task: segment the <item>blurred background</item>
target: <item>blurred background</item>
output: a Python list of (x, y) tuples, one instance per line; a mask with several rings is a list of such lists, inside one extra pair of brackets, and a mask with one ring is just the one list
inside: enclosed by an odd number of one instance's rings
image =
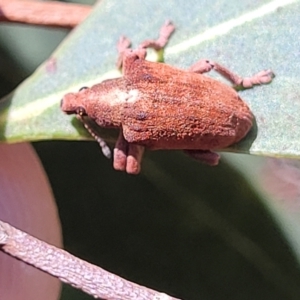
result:
[[(293, 220), (299, 216), (299, 186), (300, 171), (296, 162), (233, 154), (224, 156), (219, 166), (214, 168), (202, 165), (176, 151), (146, 152), (141, 175), (132, 176), (114, 171), (110, 160), (105, 159), (96, 142), (41, 141), (33, 143), (50, 181), (57, 203), (63, 231), (65, 249), (75, 255), (135, 282), (173, 295), (183, 299), (300, 299), (300, 276), (296, 242), (291, 225), (300, 226)], [(69, 30), (44, 28), (24, 25), (0, 24), (0, 91), (1, 97), (10, 92), (46, 60), (67, 34)], [(64, 286), (61, 300), (80, 300), (92, 298), (68, 286)], [(71, 1), (92, 5), (95, 1), (82, 1)]]

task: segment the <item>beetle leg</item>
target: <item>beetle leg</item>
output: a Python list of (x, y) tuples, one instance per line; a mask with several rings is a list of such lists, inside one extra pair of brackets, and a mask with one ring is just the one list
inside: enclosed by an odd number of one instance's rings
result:
[(138, 49), (129, 51), (130, 49), (131, 43), (129, 39), (123, 36), (121, 36), (119, 40), (117, 45), (118, 55), (117, 63), (116, 64), (119, 69), (124, 68), (125, 62), (124, 60), (131, 54), (137, 55), (140, 59), (145, 59), (146, 55), (146, 48), (152, 48), (157, 51), (163, 49), (167, 44), (169, 39), (175, 28), (171, 21), (166, 21), (162, 27), (160, 31), (159, 38), (155, 40), (147, 40), (143, 42), (139, 45)]
[(125, 171), (126, 169), (126, 165), (128, 149), (128, 143), (124, 138), (122, 129), (121, 128), (114, 150), (114, 156), (113, 165), (114, 169), (121, 171)]
[(152, 48), (156, 50), (156, 51), (160, 50), (164, 48), (168, 42), (171, 36), (175, 29), (175, 27), (172, 22), (168, 20), (164, 24), (161, 28), (160, 31), (159, 38), (155, 40), (146, 40), (139, 45), (139, 48), (144, 48), (144, 49), (148, 48)]
[(220, 155), (216, 153), (209, 150), (184, 150), (184, 154), (185, 153), (191, 157), (201, 162), (209, 165), (212, 166), (218, 165), (220, 157)]
[(123, 133), (123, 131), (121, 128), (114, 150), (114, 160), (113, 165), (114, 169), (121, 171), (125, 171), (130, 174), (137, 174), (140, 172), (141, 166), (141, 162), (144, 150), (144, 147), (142, 146), (137, 145), (129, 143), (125, 140)]
[(124, 54), (126, 50), (130, 49), (131, 45), (131, 41), (126, 37), (125, 36), (121, 36), (117, 44), (118, 57), (116, 65), (118, 69), (121, 69), (123, 60)]
[(225, 67), (215, 62), (208, 60), (201, 60), (196, 63), (190, 67), (189, 71), (197, 73), (205, 73), (210, 71), (213, 69), (224, 77), (231, 82), (236, 86), (240, 86), (244, 88), (250, 88), (256, 85), (270, 83), (275, 76), (271, 70), (264, 70), (250, 77), (243, 78), (234, 73)]
[(133, 144), (129, 144), (128, 154), (127, 158), (126, 167), (126, 172), (130, 174), (137, 174), (140, 172), (141, 166), (141, 162), (144, 151), (145, 148), (142, 146)]
[(147, 40), (141, 43), (138, 48), (134, 50), (130, 50), (131, 46), (131, 41), (127, 38), (125, 36), (121, 36), (119, 40), (117, 45), (118, 55), (117, 63), (116, 64), (119, 69), (123, 68), (123, 70), (126, 69), (125, 64), (126, 64), (125, 59), (128, 63), (130, 61), (127, 59), (133, 56), (137, 57), (141, 59), (145, 59), (146, 55), (146, 48), (152, 48), (158, 51), (164, 48), (168, 42), (170, 37), (174, 31), (175, 27), (171, 21), (166, 21), (164, 25), (161, 27), (160, 31), (159, 38), (155, 40)]
[(134, 60), (139, 59), (145, 59), (147, 52), (146, 54), (146, 49), (141, 48), (133, 50), (134, 49), (130, 49), (130, 41), (125, 37), (121, 37), (118, 44), (118, 52), (119, 54), (116, 65), (120, 70), (123, 69), (123, 73), (130, 66)]

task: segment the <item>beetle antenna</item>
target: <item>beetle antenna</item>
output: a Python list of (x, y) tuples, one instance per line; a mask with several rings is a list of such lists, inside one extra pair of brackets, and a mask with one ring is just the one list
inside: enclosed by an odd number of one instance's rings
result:
[(82, 122), (84, 126), (90, 134), (99, 144), (101, 148), (102, 152), (104, 155), (106, 157), (110, 159), (111, 157), (111, 151), (106, 142), (91, 128), (81, 115), (77, 114), (79, 115), (76, 115), (78, 120), (79, 119)]

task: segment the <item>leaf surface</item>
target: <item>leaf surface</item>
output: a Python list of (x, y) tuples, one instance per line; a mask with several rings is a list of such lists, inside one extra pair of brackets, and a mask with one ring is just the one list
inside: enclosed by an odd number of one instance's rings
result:
[[(228, 150), (257, 154), (290, 157), (298, 157), (300, 153), (300, 119), (298, 113), (300, 109), (299, 72), (300, 74), (299, 43), (300, 30), (297, 20), (299, 16), (300, 2), (295, 0), (277, 1), (236, 1), (234, 4), (219, 0), (211, 1), (175, 1), (152, 1), (146, 3), (134, 0), (127, 1), (126, 5), (116, 0), (103, 0), (99, 4), (86, 21), (72, 32), (45, 63), (13, 92), (1, 101), (0, 128), (0, 137), (2, 141), (17, 142), (28, 140), (55, 139), (86, 139), (88, 135), (79, 123), (74, 121), (73, 117), (64, 115), (59, 108), (60, 98), (69, 91), (76, 91), (83, 86), (90, 86), (106, 78), (116, 77), (120, 75), (115, 66), (117, 54), (116, 42), (121, 35), (127, 35), (136, 47), (144, 39), (157, 37), (159, 29), (166, 19), (172, 20), (177, 28), (165, 51), (165, 62), (185, 69), (201, 58), (207, 58), (223, 64), (242, 76), (248, 76), (264, 69), (271, 68), (277, 74), (272, 84), (240, 92), (241, 96), (250, 106), (256, 118), (256, 124), (244, 140)], [(105, 130), (101, 130), (101, 134), (108, 139), (116, 136)]]

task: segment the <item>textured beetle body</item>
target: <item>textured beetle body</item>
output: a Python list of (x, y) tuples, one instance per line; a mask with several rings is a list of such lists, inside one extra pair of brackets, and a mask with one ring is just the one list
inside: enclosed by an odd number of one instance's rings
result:
[(243, 138), (252, 126), (252, 114), (247, 106), (239, 97), (235, 90), (220, 82), (200, 74), (185, 71), (160, 63), (154, 63), (136, 58), (130, 71), (125, 76), (125, 80), (129, 89), (139, 91), (139, 95), (136, 101), (123, 105), (124, 117), (122, 123), (124, 137), (129, 142), (139, 143), (151, 149), (199, 149), (206, 150), (223, 148)]
[(130, 69), (123, 78), (114, 79), (103, 82), (79, 93), (75, 105), (84, 107), (86, 114), (102, 127), (122, 127), (124, 137), (127, 142), (139, 144), (151, 149), (197, 149), (204, 150), (224, 148), (242, 139), (251, 128), (253, 116), (247, 105), (242, 101), (236, 91), (230, 87), (218, 81), (203, 75), (185, 71), (160, 63), (155, 63), (136, 58)]
[(123, 77), (107, 80), (90, 88), (83, 89), (78, 92), (65, 95), (61, 103), (62, 110), (69, 114), (75, 114), (81, 120), (92, 135), (99, 142), (104, 154), (108, 157), (110, 152), (104, 141), (86, 124), (85, 117), (94, 120), (99, 126), (120, 128), (120, 133), (114, 151), (114, 168), (133, 174), (139, 173), (144, 148), (153, 149), (181, 149), (194, 158), (212, 165), (217, 165), (220, 156), (210, 150), (222, 149), (241, 140), (248, 132), (252, 126), (253, 116), (246, 103), (242, 101), (236, 91), (223, 83), (201, 74), (214, 69), (234, 84), (245, 88), (249, 88), (257, 84), (269, 83), (273, 77), (272, 71), (268, 70), (262, 71), (249, 78), (242, 78), (219, 64), (208, 60), (201, 60), (186, 71), (161, 63), (150, 62), (145, 60), (146, 53), (145, 48), (152, 47), (157, 50), (164, 47), (174, 29), (173, 23), (167, 22), (162, 28), (158, 40), (146, 40), (135, 50), (128, 49), (130, 42), (125, 38), (121, 38), (118, 45), (119, 56), (118, 63), (119, 67), (123, 66)]

